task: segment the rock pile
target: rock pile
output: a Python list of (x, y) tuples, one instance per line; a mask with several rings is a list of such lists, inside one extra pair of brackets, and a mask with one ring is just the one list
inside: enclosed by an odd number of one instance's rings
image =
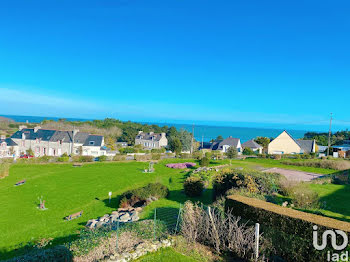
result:
[(109, 257), (102, 260), (100, 261), (115, 262), (125, 262), (133, 260), (145, 255), (150, 252), (154, 252), (161, 248), (168, 247), (172, 245), (171, 241), (169, 240), (160, 240), (162, 241), (149, 242), (145, 242), (141, 243), (136, 246), (135, 247), (133, 251), (120, 254), (116, 254), (112, 255)]
[(103, 216), (97, 219), (92, 219), (87, 222), (86, 227), (90, 228), (91, 229), (99, 228), (105, 226), (110, 225), (118, 221), (118, 219), (120, 223), (133, 222), (138, 221), (139, 219), (139, 212), (143, 209), (137, 208), (129, 208), (127, 209), (119, 208), (118, 211), (113, 211), (112, 214), (106, 214)]

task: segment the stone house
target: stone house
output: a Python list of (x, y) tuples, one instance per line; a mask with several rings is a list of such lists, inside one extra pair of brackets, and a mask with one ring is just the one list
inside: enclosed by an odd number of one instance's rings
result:
[(39, 126), (32, 129), (21, 127), (18, 131), (11, 136), (11, 138), (18, 146), (18, 155), (26, 153), (27, 150), (31, 149), (36, 157), (47, 155), (48, 156), (60, 156), (65, 153), (69, 155), (73, 154), (80, 155), (88, 155), (97, 156), (104, 155), (106, 151), (103, 147), (104, 145), (104, 140), (103, 136), (93, 135), (76, 130), (72, 131), (66, 131), (42, 129)]
[(10, 138), (6, 138), (6, 137), (2, 135), (0, 138), (0, 158), (4, 158), (11, 157), (18, 155), (18, 145)]
[(292, 137), (287, 131), (283, 131), (280, 135), (270, 142), (268, 146), (268, 154), (292, 154), (315, 153), (318, 151), (316, 141), (314, 140), (303, 140), (301, 139), (297, 140)]
[(210, 147), (211, 150), (215, 150), (220, 151), (224, 153), (227, 152), (228, 148), (233, 147), (237, 149), (238, 154), (242, 154), (242, 146), (239, 138), (232, 138), (231, 136), (227, 138), (222, 140), (216, 141), (213, 142)]
[(245, 147), (246, 148), (250, 148), (253, 152), (259, 153), (257, 154), (262, 154), (263, 147), (257, 143), (252, 139), (251, 140), (244, 142), (242, 145), (243, 151)]
[(166, 137), (166, 133), (156, 133), (152, 132), (146, 133), (142, 131), (139, 131), (137, 136), (135, 138), (135, 145), (142, 145), (144, 148), (149, 149), (159, 149), (168, 145), (168, 141)]

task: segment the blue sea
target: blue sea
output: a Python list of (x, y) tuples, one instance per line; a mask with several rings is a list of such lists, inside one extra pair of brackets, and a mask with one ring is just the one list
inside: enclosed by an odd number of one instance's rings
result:
[[(220, 135), (225, 138), (230, 136), (241, 139), (242, 143), (258, 136), (271, 137), (275, 137), (279, 135), (284, 129), (264, 128), (245, 127), (233, 126), (225, 126), (203, 125), (198, 125), (194, 124), (194, 136), (197, 141), (202, 141), (207, 142), (215, 138)], [(44, 120), (57, 120), (61, 118), (54, 117), (28, 116), (2, 115), (17, 122), (39, 123)], [(161, 126), (167, 125), (168, 126), (175, 126), (178, 130), (183, 129), (192, 132), (193, 126), (189, 124), (171, 123), (165, 123), (147, 122), (147, 124), (157, 124)], [(286, 130), (296, 139), (304, 137), (304, 134), (308, 131), (304, 130), (290, 130)], [(94, 120), (92, 119), (65, 118), (66, 120), (75, 121), (81, 121)]]

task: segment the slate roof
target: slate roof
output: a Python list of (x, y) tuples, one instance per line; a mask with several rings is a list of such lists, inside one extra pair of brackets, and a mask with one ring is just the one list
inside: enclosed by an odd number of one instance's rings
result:
[(247, 141), (244, 143), (242, 145), (243, 148), (250, 148), (254, 149), (259, 148), (263, 148), (262, 146), (257, 143), (252, 139), (248, 141)]
[(210, 148), (212, 150), (222, 150), (224, 145), (233, 146), (231, 147), (237, 148), (237, 147), (239, 143), (240, 139), (236, 138), (229, 137), (223, 140), (213, 142)]
[(4, 142), (8, 145), (6, 146), (17, 146), (17, 142), (16, 144), (11, 138), (8, 138), (4, 139), (0, 139), (0, 144)]
[(162, 136), (161, 133), (147, 133), (143, 132), (139, 134), (136, 137), (136, 139), (148, 140), (153, 141), (158, 141), (160, 140)]
[(314, 140), (304, 140), (300, 139), (296, 141), (299, 146), (300, 146), (304, 153), (309, 153), (313, 152), (314, 144), (315, 143)]
[(85, 146), (97, 146), (101, 147), (102, 145), (103, 136), (97, 135), (89, 135), (87, 139), (86, 139), (84, 144), (82, 145)]
[(25, 136), (25, 139), (29, 140), (33, 140), (40, 139), (43, 141), (50, 141), (50, 140), (57, 131), (56, 130), (52, 130), (40, 129), (36, 131), (38, 132), (34, 132), (34, 129), (23, 129), (14, 133), (11, 137), (12, 138), (18, 139), (22, 139), (22, 134), (26, 135)]
[[(73, 132), (71, 131), (50, 130), (44, 129), (38, 129), (37, 132), (34, 132), (34, 129), (23, 129), (14, 133), (10, 138), (18, 139), (22, 139), (22, 134), (24, 134), (26, 140), (33, 140), (40, 139), (43, 141), (57, 142), (62, 140), (63, 142), (70, 143), (73, 141)], [(83, 146), (101, 146), (102, 144), (103, 136), (97, 135), (90, 135), (87, 133), (82, 132), (78, 132), (74, 137), (74, 142), (77, 143), (83, 144)], [(89, 143), (93, 140), (93, 145)]]

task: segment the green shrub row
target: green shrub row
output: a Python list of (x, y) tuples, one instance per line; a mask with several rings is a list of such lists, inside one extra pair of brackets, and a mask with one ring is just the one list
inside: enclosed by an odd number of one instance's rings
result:
[(148, 198), (153, 197), (159, 198), (163, 198), (167, 197), (169, 193), (169, 189), (165, 186), (159, 183), (151, 183), (147, 185), (146, 186), (130, 190), (123, 193), (120, 197), (120, 206), (123, 207), (133, 206), (134, 204), (139, 202), (142, 201), (147, 201)]
[(350, 169), (350, 161), (344, 160), (315, 160), (305, 161), (301, 161), (295, 162), (297, 161), (284, 160), (286, 161), (281, 161), (282, 164), (288, 165), (299, 166), (303, 166), (312, 167), (329, 169), (338, 170), (343, 170)]
[(274, 250), (270, 252), (281, 257), (287, 261), (323, 261), (325, 257), (327, 250), (320, 252), (314, 249), (312, 245), (313, 228), (314, 224), (318, 226), (320, 236), (324, 230), (331, 229), (338, 229), (346, 232), (350, 232), (350, 223), (299, 211), (283, 207), (270, 203), (261, 200), (235, 195), (226, 197), (225, 206), (225, 211), (230, 212), (234, 215), (239, 216), (252, 223), (260, 223), (263, 237), (270, 240)]

